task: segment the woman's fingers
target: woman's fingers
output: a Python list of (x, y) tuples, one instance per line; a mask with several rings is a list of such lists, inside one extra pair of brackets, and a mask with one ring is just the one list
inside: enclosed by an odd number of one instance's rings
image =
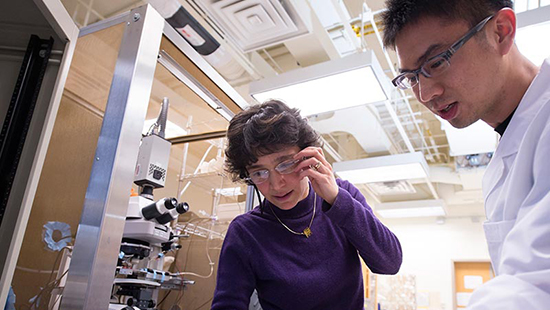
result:
[(317, 171), (323, 167), (329, 167), (328, 171), (333, 171), (330, 165), (324, 156), (322, 149), (317, 147), (309, 147), (304, 149), (295, 155), (295, 159), (303, 159), (296, 167), (295, 171), (297, 171), (314, 168), (315, 166)]
[(304, 158), (297, 166), (294, 171), (299, 173), (301, 177), (308, 177), (310, 180), (314, 191), (321, 197), (331, 205), (334, 201), (338, 193), (338, 187), (335, 180), (330, 163), (325, 159), (321, 148), (313, 147), (308, 147), (295, 155), (295, 158)]

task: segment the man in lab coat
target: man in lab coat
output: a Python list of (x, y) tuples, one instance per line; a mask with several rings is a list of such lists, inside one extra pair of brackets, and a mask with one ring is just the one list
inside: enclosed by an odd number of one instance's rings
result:
[(497, 276), (476, 290), (470, 299), (469, 310), (495, 309), (550, 310), (550, 57), (539, 68), (523, 56), (514, 43), (516, 20), (511, 1), (485, 0), (387, 0), (388, 11), (384, 13), (384, 45), (396, 49), (400, 73), (393, 81), (394, 86), (403, 89), (411, 88), (418, 100), (434, 113), (458, 128), (463, 128), (481, 119), (495, 129), (502, 137), (484, 176), (483, 188), (487, 218), (484, 227), (492, 263)]

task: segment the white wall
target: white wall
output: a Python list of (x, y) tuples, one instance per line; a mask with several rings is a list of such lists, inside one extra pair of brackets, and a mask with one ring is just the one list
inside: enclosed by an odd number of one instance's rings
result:
[(403, 263), (399, 274), (412, 274), (416, 276), (417, 293), (430, 293), (430, 305), (429, 309), (453, 310), (452, 290), (453, 286), (453, 272), (452, 261), (471, 260), (488, 261), (489, 257), (482, 225), (483, 219), (474, 223), (471, 218), (465, 218), (447, 219), (444, 224), (436, 224), (434, 217), (424, 219), (416, 219), (382, 220), (397, 236), (401, 243), (403, 251)]

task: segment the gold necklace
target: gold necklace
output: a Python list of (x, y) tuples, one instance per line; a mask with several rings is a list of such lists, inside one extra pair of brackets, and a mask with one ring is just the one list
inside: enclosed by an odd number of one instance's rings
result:
[(314, 193), (314, 204), (313, 213), (309, 226), (306, 228), (301, 232), (296, 232), (283, 223), (276, 214), (270, 204), (269, 206), (272, 213), (282, 226), (284, 227), (290, 232), (296, 235), (302, 235), (306, 236), (306, 239), (310, 237), (312, 233), (310, 228), (311, 228), (312, 223), (315, 216), (316, 208), (316, 193)]

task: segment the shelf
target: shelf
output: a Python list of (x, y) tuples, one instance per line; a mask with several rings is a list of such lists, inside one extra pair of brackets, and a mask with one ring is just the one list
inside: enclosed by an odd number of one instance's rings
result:
[(212, 192), (217, 189), (232, 188), (241, 187), (241, 193), (245, 193), (247, 191), (242, 188), (246, 185), (232, 182), (226, 174), (222, 172), (207, 172), (209, 173), (189, 174), (185, 175), (181, 178), (182, 186), (186, 186), (187, 182), (192, 182), (186, 192), (193, 186), (198, 187), (206, 191)]

